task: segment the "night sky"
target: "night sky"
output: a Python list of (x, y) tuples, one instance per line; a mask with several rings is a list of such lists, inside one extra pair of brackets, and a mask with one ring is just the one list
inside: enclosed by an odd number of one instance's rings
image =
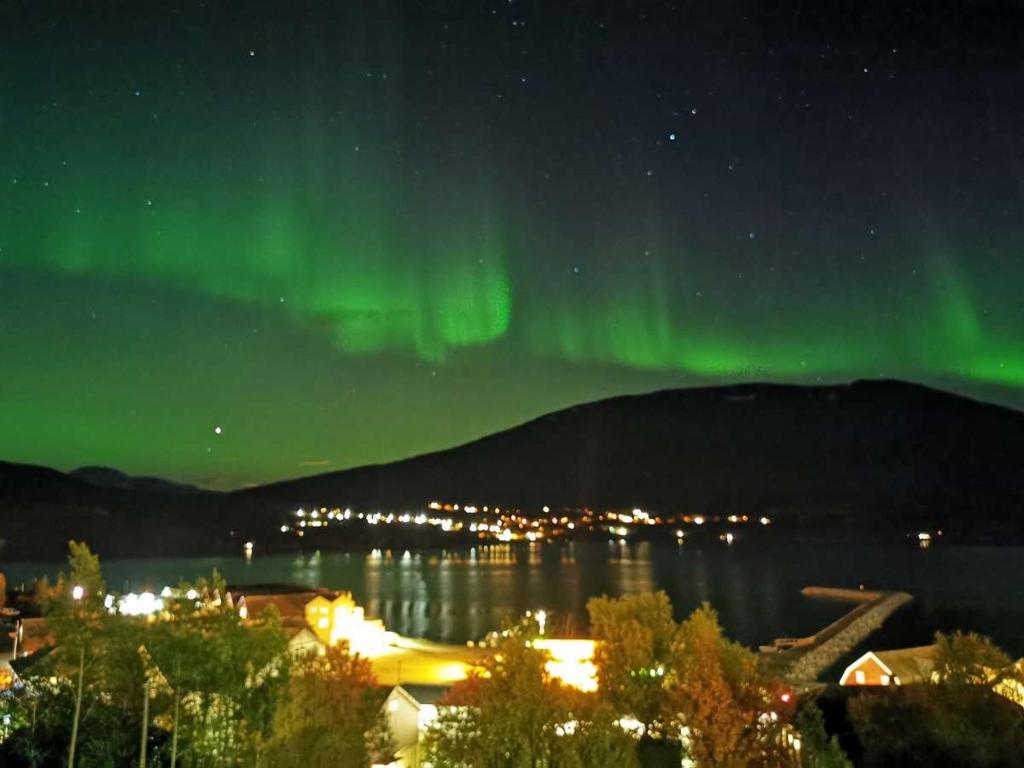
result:
[(9, 0), (0, 14), (0, 458), (60, 467), (99, 464), (223, 488), (393, 459), (462, 442), (579, 401), (664, 387), (760, 380), (810, 383), (897, 376), (1024, 408), (1024, 19), (1013, 3), (528, 2), (134, 2)]

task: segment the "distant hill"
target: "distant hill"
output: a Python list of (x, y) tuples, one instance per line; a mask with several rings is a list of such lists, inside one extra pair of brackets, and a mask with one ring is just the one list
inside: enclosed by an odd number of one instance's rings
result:
[(118, 470), (109, 467), (89, 466), (75, 469), (69, 472), (70, 476), (81, 479), (97, 487), (102, 488), (159, 493), (176, 494), (191, 494), (198, 493), (199, 489), (194, 486), (176, 482), (156, 477), (140, 477), (130, 476)]
[(939, 522), (953, 528), (983, 524), (1001, 529), (1021, 527), (1024, 519), (1024, 413), (900, 381), (861, 381), (850, 385), (813, 387), (761, 384), (671, 390), (604, 400), (563, 410), (462, 446), (393, 463), (346, 470), (235, 492), (235, 498), (296, 504), (399, 505), (438, 499), (473, 503), (609, 507), (638, 505), (661, 510), (700, 513), (778, 511), (808, 523), (828, 519), (851, 523)]
[(986, 541), (1024, 540), (1024, 413), (900, 381), (864, 381), (846, 385), (813, 387), (759, 384), (672, 390), (608, 399), (563, 410), (458, 447), (387, 464), (361, 467), (221, 494), (131, 483), (83, 481), (81, 471), (70, 476), (36, 467), (0, 464), (0, 538), (8, 538), (8, 555), (38, 549), (30, 543), (68, 538), (71, 527), (84, 537), (100, 535), (116, 553), (235, 549), (241, 537), (267, 538), (284, 513), (302, 504), (388, 509), (422, 506), (430, 500), (522, 506), (646, 507), (657, 511), (711, 514), (770, 514), (782, 528), (888, 534), (917, 527), (944, 528), (955, 538)]

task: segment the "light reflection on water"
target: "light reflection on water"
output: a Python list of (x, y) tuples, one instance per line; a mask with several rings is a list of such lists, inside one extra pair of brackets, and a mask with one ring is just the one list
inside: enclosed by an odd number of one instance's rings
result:
[[(923, 550), (913, 546), (876, 546), (813, 542), (761, 541), (756, 546), (739, 541), (730, 547), (714, 542), (700, 544), (595, 542), (478, 545), (464, 550), (385, 551), (256, 557), (248, 564), (242, 557), (105, 561), (104, 570), (111, 588), (126, 590), (159, 587), (219, 570), (232, 583), (290, 583), (350, 590), (370, 615), (382, 618), (388, 627), (403, 634), (456, 642), (477, 638), (527, 610), (548, 609), (553, 630), (583, 632), (586, 628), (586, 602), (591, 596), (665, 589), (681, 617), (703, 602), (713, 603), (728, 634), (751, 646), (779, 637), (808, 634), (842, 613), (848, 606), (801, 597), (800, 588), (810, 584), (907, 590), (916, 596), (915, 603), (899, 612), (873, 640), (877, 647), (927, 642), (933, 629), (963, 626), (989, 634), (1018, 656), (1024, 652), (1024, 608), (1017, 596), (1024, 591), (1024, 549), (938, 546)], [(55, 575), (59, 564), (19, 564), (3, 566), (11, 586), (44, 574)]]

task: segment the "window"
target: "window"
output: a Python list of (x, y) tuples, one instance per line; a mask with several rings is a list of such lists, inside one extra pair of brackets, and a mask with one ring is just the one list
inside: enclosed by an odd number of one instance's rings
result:
[(881, 675), (881, 683), (884, 687), (890, 684), (890, 676), (886, 674), (882, 674), (884, 675)]
[(861, 670), (857, 670), (855, 673), (855, 682), (859, 685), (865, 684), (865, 673)]

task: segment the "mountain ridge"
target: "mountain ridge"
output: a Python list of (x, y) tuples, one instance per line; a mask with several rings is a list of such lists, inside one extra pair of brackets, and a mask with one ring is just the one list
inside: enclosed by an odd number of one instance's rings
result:
[(608, 398), (562, 409), (460, 445), (392, 462), (362, 466), (227, 492), (169, 493), (158, 484), (124, 488), (87, 484), (82, 478), (36, 467), (28, 473), (32, 482), (11, 483), (12, 465), (0, 465), (0, 535), (17, 555), (55, 549), (54, 542), (74, 537), (101, 542), (117, 553), (235, 551), (241, 540), (254, 539), (274, 547), (282, 545), (272, 534), (298, 505), (390, 510), (423, 508), (430, 500), (539, 509), (543, 506), (609, 508), (638, 506), (673, 514), (769, 514), (781, 529), (892, 532), (941, 527), (966, 540), (1024, 539), (1024, 476), (1018, 464), (1024, 448), (1024, 412), (899, 380), (864, 380), (848, 384), (808, 386), (762, 383), (666, 390)]

